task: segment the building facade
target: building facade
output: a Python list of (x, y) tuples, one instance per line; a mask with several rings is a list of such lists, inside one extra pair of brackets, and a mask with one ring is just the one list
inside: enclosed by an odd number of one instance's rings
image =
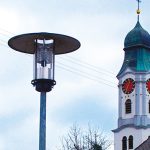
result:
[(148, 32), (142, 28), (141, 24), (138, 20), (135, 26), (127, 35), (124, 42), (124, 49), (125, 55), (123, 64), (117, 76), (118, 81), (119, 79), (118, 89), (119, 93), (118, 100), (118, 125), (117, 129), (113, 130), (114, 134), (114, 150), (133, 150), (146, 140), (147, 140), (150, 135), (150, 36)]

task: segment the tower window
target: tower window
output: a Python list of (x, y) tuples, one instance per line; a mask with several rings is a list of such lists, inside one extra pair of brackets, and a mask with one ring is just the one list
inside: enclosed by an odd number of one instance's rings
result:
[(127, 150), (127, 137), (125, 135), (122, 139), (122, 150)]
[(133, 137), (134, 136), (130, 135), (128, 140), (129, 144), (129, 149), (133, 149)]
[(131, 112), (131, 100), (129, 98), (127, 101), (126, 99), (125, 106), (125, 110), (126, 114), (132, 113)]

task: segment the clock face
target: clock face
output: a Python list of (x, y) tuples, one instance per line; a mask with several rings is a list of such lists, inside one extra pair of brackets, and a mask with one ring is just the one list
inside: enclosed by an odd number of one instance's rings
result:
[(146, 87), (149, 94), (150, 94), (150, 80), (149, 78), (146, 82)]
[(125, 80), (122, 85), (122, 90), (125, 94), (129, 94), (132, 93), (135, 87), (135, 81), (131, 78), (129, 78)]

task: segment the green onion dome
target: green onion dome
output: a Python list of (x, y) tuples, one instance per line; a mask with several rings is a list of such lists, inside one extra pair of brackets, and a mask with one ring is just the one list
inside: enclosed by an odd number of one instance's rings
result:
[(127, 48), (138, 46), (140, 46), (149, 47), (150, 49), (150, 36), (148, 32), (142, 28), (142, 27), (139, 22), (139, 20), (136, 25), (127, 35), (124, 42), (124, 46), (125, 50)]
[(131, 70), (135, 72), (150, 72), (150, 36), (148, 32), (142, 28), (142, 27), (138, 21), (136, 25), (127, 35), (124, 42), (124, 48), (125, 54), (124, 61), (120, 70), (117, 76), (118, 78), (128, 67)]

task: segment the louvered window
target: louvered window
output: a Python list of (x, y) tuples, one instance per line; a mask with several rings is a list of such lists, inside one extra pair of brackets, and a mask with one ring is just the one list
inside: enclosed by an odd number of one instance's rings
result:
[(129, 98), (127, 101), (126, 99), (125, 106), (125, 110), (126, 114), (132, 113), (130, 112), (132, 111), (131, 100)]

